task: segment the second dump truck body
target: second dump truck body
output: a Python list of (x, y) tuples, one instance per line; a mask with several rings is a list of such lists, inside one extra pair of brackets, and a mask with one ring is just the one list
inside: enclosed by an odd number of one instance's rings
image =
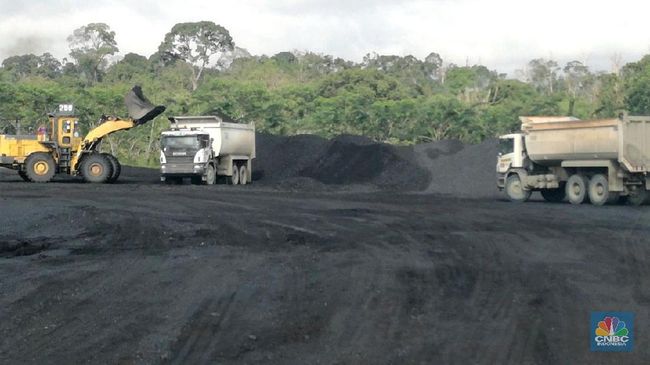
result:
[(246, 184), (251, 182), (252, 168), (252, 161), (255, 157), (255, 124), (228, 123), (216, 116), (201, 116), (197, 117), (176, 117), (170, 118), (172, 130), (161, 133), (161, 180), (167, 182), (179, 182), (181, 178), (190, 177), (193, 183), (214, 184), (219, 176), (224, 177), (232, 184)]
[(581, 120), (570, 117), (521, 117), (522, 132), (500, 137), (500, 152), (497, 165), (497, 186), (506, 191), (507, 196), (514, 201), (524, 201), (528, 199), (532, 191), (540, 191), (545, 199), (551, 201), (560, 201), (566, 198), (574, 205), (589, 201), (593, 204), (599, 205), (624, 199), (635, 205), (645, 202), (650, 183), (647, 174), (650, 169), (650, 117), (625, 116), (619, 119)]

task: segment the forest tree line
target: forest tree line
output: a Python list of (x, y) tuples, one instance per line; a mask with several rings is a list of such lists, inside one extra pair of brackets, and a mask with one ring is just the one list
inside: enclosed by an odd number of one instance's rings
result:
[[(103, 114), (127, 116), (122, 97), (134, 85), (140, 85), (150, 99), (167, 107), (166, 115), (206, 115), (220, 113), (245, 122), (255, 122), (259, 131), (288, 135), (307, 133), (329, 137), (341, 134), (362, 134), (379, 141), (411, 144), (451, 138), (475, 142), (516, 130), (519, 115), (571, 115), (581, 118), (612, 117), (625, 110), (633, 114), (650, 114), (650, 55), (607, 72), (595, 72), (582, 62), (574, 61), (561, 65), (550, 59), (533, 59), (518, 72), (515, 79), (480, 65), (457, 65), (445, 62), (435, 51), (423, 58), (369, 54), (359, 63), (310, 52), (282, 52), (272, 56), (256, 56), (237, 46), (227, 29), (212, 22), (178, 23), (162, 39), (157, 52), (148, 57), (132, 53), (118, 59), (119, 47), (109, 26), (102, 23), (92, 23), (75, 30), (68, 38), (70, 57), (60, 60), (47, 53), (18, 55), (3, 59), (0, 71), (0, 131), (11, 129), (29, 132), (46, 121), (46, 115), (60, 103), (73, 102), (85, 128), (91, 128)], [(159, 133), (169, 126), (165, 118), (158, 118), (155, 122), (109, 137), (103, 147), (130, 164), (156, 165)]]

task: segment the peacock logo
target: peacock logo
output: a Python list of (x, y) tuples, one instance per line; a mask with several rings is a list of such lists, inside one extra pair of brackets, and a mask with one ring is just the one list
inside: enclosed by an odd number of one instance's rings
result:
[(627, 352), (632, 351), (633, 344), (632, 329), (632, 325), (634, 316), (632, 313), (620, 312), (612, 312), (608, 313), (598, 312), (592, 314), (591, 320), (593, 331), (591, 346), (592, 351), (623, 351)]
[(617, 317), (604, 317), (606, 318), (598, 323), (598, 327), (595, 332), (596, 336), (619, 336), (617, 337), (628, 336), (629, 332), (624, 321), (622, 321)]

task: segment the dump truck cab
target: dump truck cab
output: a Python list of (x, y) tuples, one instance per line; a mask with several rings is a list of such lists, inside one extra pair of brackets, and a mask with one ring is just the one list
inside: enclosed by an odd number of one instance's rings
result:
[[(497, 173), (501, 175), (503, 179), (506, 173), (512, 168), (522, 168), (525, 157), (524, 136), (523, 134), (515, 133), (516, 134), (511, 134), (500, 136), (498, 142)], [(499, 186), (503, 187), (503, 183)]]
[(212, 157), (212, 150), (210, 140), (210, 136), (207, 132), (197, 131), (176, 131), (172, 132), (163, 132), (161, 136), (161, 153), (160, 157), (161, 171), (166, 178), (180, 177), (189, 175), (202, 176), (206, 173), (206, 164)]

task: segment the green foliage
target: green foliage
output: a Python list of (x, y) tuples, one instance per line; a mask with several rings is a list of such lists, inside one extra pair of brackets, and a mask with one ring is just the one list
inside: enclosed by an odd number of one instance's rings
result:
[[(574, 115), (582, 118), (615, 116), (624, 109), (640, 114), (650, 114), (650, 56), (625, 66), (619, 74), (593, 73), (582, 63), (574, 60), (561, 67), (553, 60), (533, 59), (519, 75), (522, 81), (510, 79), (481, 65), (465, 66), (446, 65), (437, 53), (431, 53), (422, 61), (412, 56), (368, 55), (358, 64), (330, 56), (307, 52), (281, 52), (271, 56), (252, 56), (244, 49), (235, 47), (228, 30), (211, 22), (177, 23), (165, 37), (157, 52), (148, 58), (132, 53), (109, 65), (108, 56), (118, 51), (114, 32), (105, 24), (89, 24), (76, 30), (69, 38), (74, 62), (56, 60), (50, 54), (13, 56), (5, 59), (0, 70), (0, 122), (5, 123), (17, 121), (25, 132), (47, 122), (47, 113), (63, 102), (74, 102), (86, 132), (104, 115), (127, 116), (122, 97), (135, 84), (141, 85), (146, 95), (152, 100), (167, 107), (166, 115), (222, 114), (239, 120), (255, 123), (259, 131), (281, 134), (312, 133), (328, 137), (344, 133), (362, 134), (379, 141), (410, 144), (452, 138), (474, 143), (517, 130), (519, 115)], [(127, 164), (156, 165), (158, 157), (158, 139), (161, 131), (169, 127), (168, 121), (163, 116), (143, 126), (106, 138), (103, 148), (117, 155)]]
[(103, 23), (91, 23), (75, 30), (67, 39), (71, 48), (70, 56), (76, 61), (76, 65), (85, 79), (91, 83), (100, 81), (103, 72), (107, 64), (107, 56), (112, 55), (119, 51), (115, 38), (115, 32), (111, 31), (109, 26)]
[(169, 33), (167, 33), (163, 41), (159, 47), (159, 53), (165, 62), (169, 62), (183, 61), (192, 65), (192, 90), (196, 90), (200, 79), (204, 70), (211, 62), (215, 62), (217, 67), (221, 68), (225, 66), (223, 63), (223, 55), (234, 50), (234, 43), (227, 29), (210, 21), (200, 21), (202, 22), (182, 23), (176, 24)]

